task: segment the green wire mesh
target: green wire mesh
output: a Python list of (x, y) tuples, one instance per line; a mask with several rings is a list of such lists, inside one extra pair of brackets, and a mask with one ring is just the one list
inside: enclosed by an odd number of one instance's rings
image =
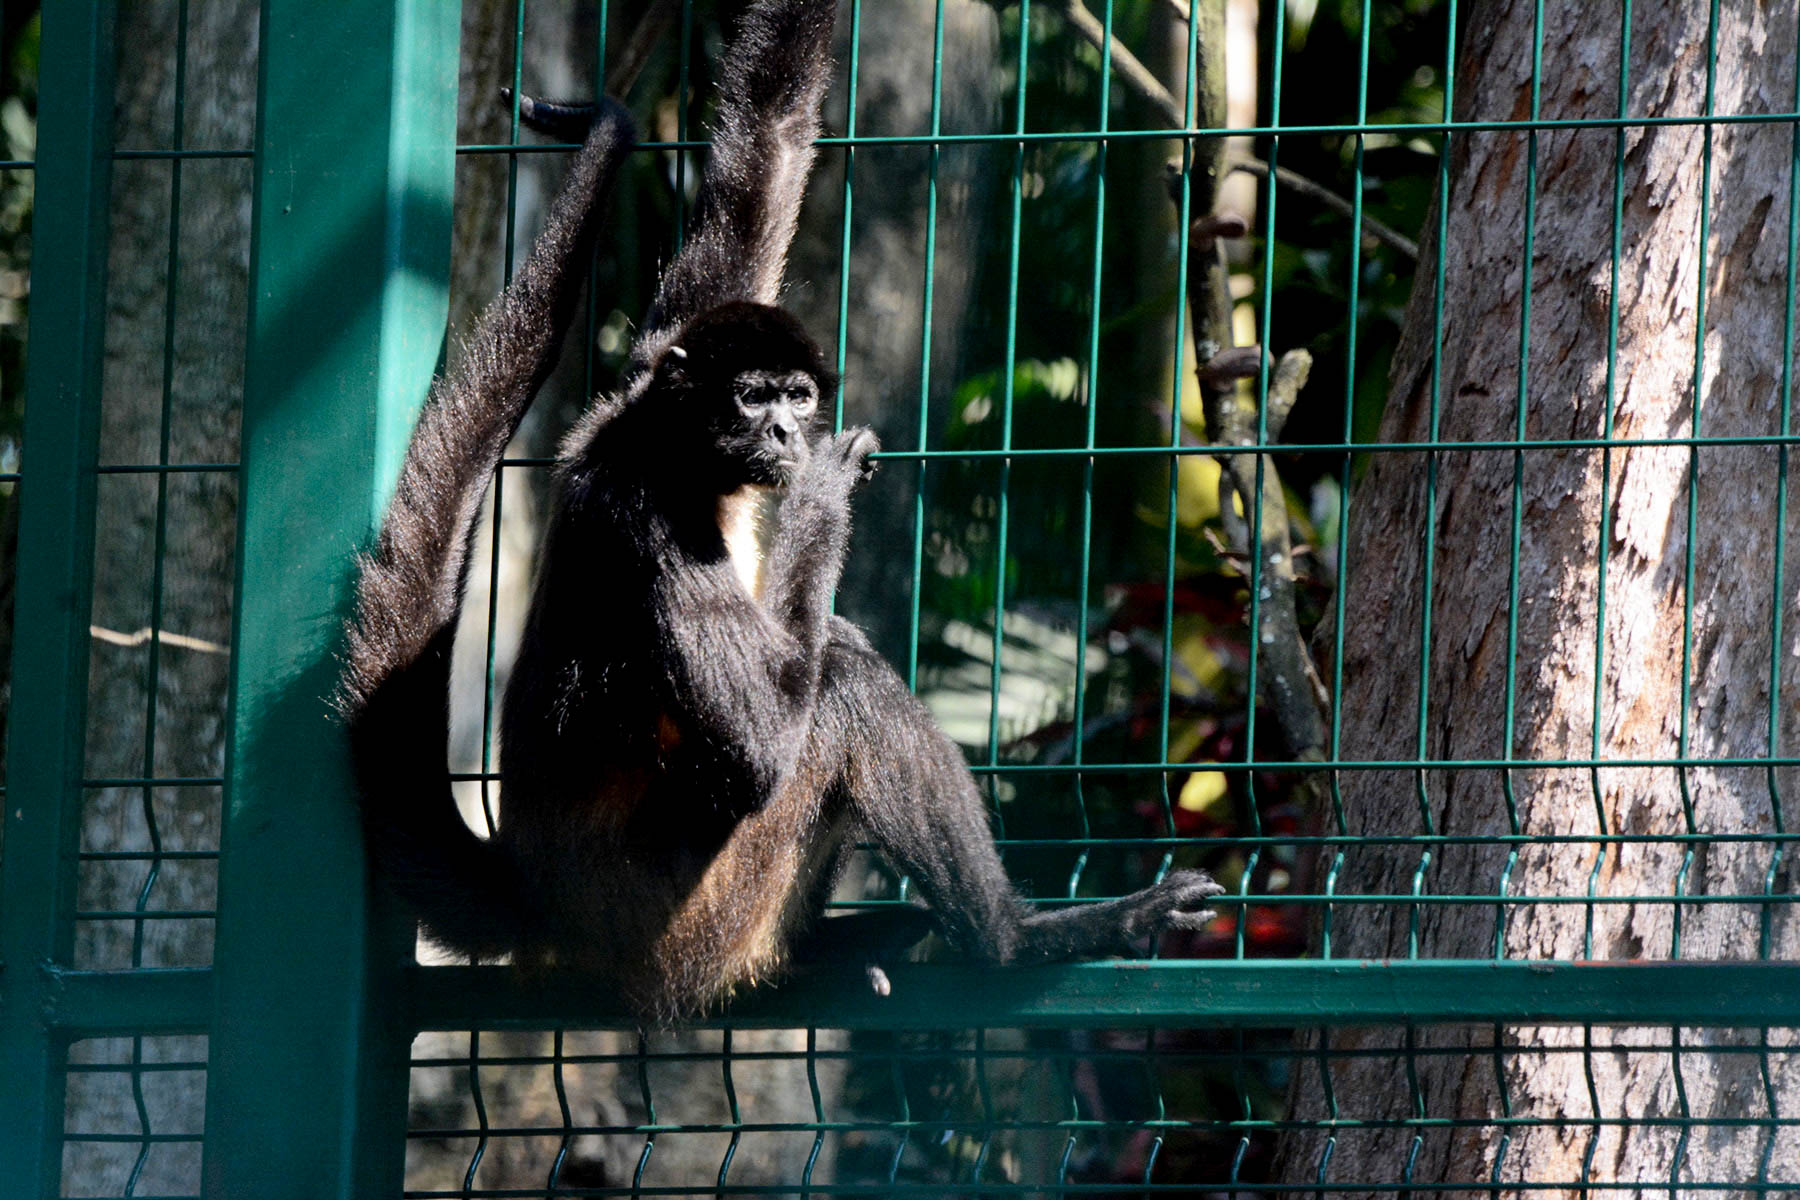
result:
[[(1207, 123), (1197, 87), (1170, 90), (1192, 142), (1175, 142), (1051, 0), (996, 5), (980, 38), (935, 0), (905, 90), (913, 126), (894, 130), (889, 78), (865, 75), (898, 7), (847, 0), (842, 63), (788, 298), (833, 345), (844, 381), (833, 421), (881, 426), (883, 471), (859, 502), (859, 541), (842, 600), (968, 751), (1011, 872), (1045, 905), (1122, 894), (1176, 865), (1208, 865), (1230, 885), (1219, 922), (1161, 952), (1243, 969), (1229, 1023), (1197, 984), (1188, 1020), (1128, 1007), (1149, 971), (1110, 975), (1117, 998), (967, 1028), (949, 1003), (888, 1030), (832, 1005), (647, 1035), (585, 1009), (520, 1005), (464, 968), (419, 968), (414, 987), (475, 985), (450, 1020), (409, 996), (410, 1101), (403, 1153), (406, 1196), (1359, 1192), (1616, 1190), (1604, 1165), (1629, 1149), (1669, 1194), (1800, 1190), (1793, 994), (1728, 1004), (1707, 992), (1753, 977), (1643, 966), (1643, 981), (1555, 992), (1560, 1028), (1536, 1041), (1453, 1006), (1476, 958), (1503, 959), (1512, 923), (1571, 905), (1585, 914), (1578, 958), (1610, 955), (1595, 929), (1616, 912), (1668, 911), (1670, 937), (1630, 958), (1693, 958), (1683, 933), (1710, 912), (1739, 912), (1746, 938), (1711, 954), (1743, 967), (1776, 958), (1777, 927), (1793, 904), (1780, 782), (1798, 765), (1780, 716), (1800, 148), (1786, 150), (1785, 273), (1778, 432), (1714, 427), (1695, 406), (1684, 428), (1617, 433), (1628, 159), (1647, 128), (1687, 128), (1701, 141), (1696, 318), (1706, 328), (1716, 140), (1731, 133), (1800, 143), (1800, 91), (1753, 112), (1717, 110), (1719, 4), (1712, 0), (1700, 110), (1650, 118), (1630, 111), (1632, 44), (1648, 35), (1631, 2), (1605, 14), (1622, 48), (1611, 115), (1545, 116), (1544, 5), (1533, 7), (1532, 69), (1514, 116), (1458, 121), (1459, 2), (1339, 5), (1351, 99), (1324, 102), (1288, 59), (1317, 5), (1264, 6), (1259, 123)], [(69, 575), (94, 596), (80, 812), (57, 966), (107, 974), (51, 1032), (41, 1073), (62, 1076), (61, 1187), (86, 1196), (199, 1196), (227, 712), (236, 474), (236, 410), (246, 305), (247, 215), (252, 165), (255, 4), (197, 34), (187, 0), (153, 7), (166, 62), (122, 43), (111, 171), (115, 263), (108, 313), (94, 524), (130, 530)], [(1593, 719), (1585, 755), (1518, 757), (1517, 661), (1527, 607), (1527, 480), (1550, 455), (1597, 461), (1602, 519), (1586, 551), (1604, 581), (1620, 542), (1613, 524), (1617, 456), (1655, 447), (1683, 458), (1680, 673), (1674, 753), (1618, 755)], [(1413, 743), (1367, 759), (1343, 754), (1348, 589), (1378, 565), (1351, 560), (1351, 486), (1378, 457), (1422, 455), (1423, 511), (1435, 514), (1475, 454), (1510, 462), (1500, 752), (1462, 756), (1434, 750), (1444, 697), (1424, 671), (1409, 696)], [(596, 265), (583, 337), (496, 479), (464, 631), (453, 758), (465, 814), (490, 826), (503, 817), (495, 728), (551, 446), (573, 403), (609, 385), (662, 262), (680, 246), (702, 150), (715, 21), (685, 2), (640, 66), (662, 93)], [(1423, 239), (1436, 294), (1416, 311), (1443, 344), (1454, 154), (1479, 139), (1510, 139), (1522, 160), (1518, 327), (1508, 437), (1447, 436), (1444, 362), (1433, 356), (1418, 437), (1385, 438), (1371, 425), (1412, 267), (1367, 234), (1366, 219), (1436, 211)], [(1288, 428), (1270, 457), (1271, 361), (1258, 364), (1250, 444), (1208, 443), (1199, 432), (1186, 272), (1205, 199), (1192, 173), (1144, 206), (1144, 175), (1223, 134), (1250, 139), (1270, 178), (1339, 155), (1347, 214), (1265, 184), (1233, 272), (1255, 342), (1279, 348), (1309, 286), (1333, 305), (1326, 417)], [(1713, 453), (1765, 451), (1774, 534), (1766, 747), (1708, 754), (1694, 730), (1702, 481)], [(1604, 421), (1598, 435), (1560, 435), (1529, 420), (1541, 180), (1558, 137), (1609, 143), (1613, 184), (1594, 209), (1609, 224)], [(1331, 701), (1324, 754), (1293, 756), (1258, 696), (1271, 665), (1257, 638), (1269, 598), (1260, 523), (1232, 567), (1193, 479), (1241, 454), (1289, 485), (1289, 514), (1311, 539), (1309, 618)], [(508, 276), (569, 148), (532, 143), (497, 103), (459, 149), (456, 327)], [(642, 7), (601, 1), (587, 14), (517, 0), (503, 60), (472, 62), (464, 86), (535, 92), (602, 88)], [(1351, 994), (1302, 1018), (1292, 959), (1351, 964), (1350, 914), (1372, 912), (1399, 928), (1441, 1022), (1393, 1020), (1405, 1003)], [(1431, 62), (1414, 65), (1433, 110), (1381, 108), (1370, 89), (1403, 18), (1442, 38)], [(1767, 778), (1767, 827), (1719, 827), (1688, 789), (1705, 771)], [(1638, 828), (1610, 817), (1606, 789), (1672, 772), (1682, 790), (1680, 828)], [(76, 486), (79, 474), (19, 457), (20, 388), (5, 373), (0, 494)], [(1587, 780), (1593, 828), (1526, 829), (1518, 795), (1542, 778)], [(1461, 779), (1496, 780), (1506, 832), (1460, 832), (1441, 803)], [(1416, 798), (1416, 825), (1372, 826), (1343, 792), (1371, 775)], [(1434, 965), (1430, 929), (1472, 909), (1491, 916), (1491, 950)], [(1443, 654), (1432, 606), (1448, 564), (1423, 521), (1417, 662)], [(902, 903), (909, 885), (865, 854), (833, 906)], [(1446, 1064), (1498, 1094), (1494, 1113), (1448, 1117), (1432, 1089)], [(1094, 2), (1100, 35), (1147, 54), (1150, 3)], [(1204, 73), (1199, 24), (1179, 22), (1160, 62), (1189, 81)], [(1757, 867), (1743, 886), (1695, 891), (1696, 863), (1730, 852)], [(1557, 1173), (1521, 1176), (1508, 1147), (1551, 1135), (1568, 1151)], [(1628, 1112), (1607, 1102), (1621, 1078), (1667, 1077), (1667, 1104)], [(1622, 1024), (1677, 980), (1694, 1025)], [(45, 690), (24, 629), (12, 642), (12, 694), (40, 704)], [(1607, 590), (1600, 586), (1591, 655), (1594, 715), (1605, 707)], [(1560, 1111), (1530, 1108), (1519, 1079), (1569, 1080)], [(1664, 873), (1620, 886), (1611, 870), (1648, 850), (1669, 855)], [(994, 76), (973, 112), (946, 84), (974, 62)], [(1345, 887), (1366, 862), (1398, 863), (1400, 889)], [(589, 66), (540, 67), (532, 49), (574, 38)], [(22, 597), (60, 587), (23, 556), (8, 568)], [(0, 173), (32, 177), (34, 147), (9, 140)], [(1554, 888), (1516, 886), (1532, 856), (1559, 865)], [(917, 270), (895, 275), (878, 242), (900, 235)], [(1419, 1173), (1488, 1150), (1486, 1175)], [(1718, 350), (1694, 338), (1692, 376), (1704, 380)], [(911, 330), (904, 355), (883, 357), (882, 328)], [(1730, 1080), (1731, 1104), (1688, 1093), (1715, 1077)], [(1387, 1163), (1378, 1174), (1343, 1175), (1343, 1161)], [(1496, 981), (1497, 1008), (1529, 993)], [(1242, 1006), (1266, 987), (1268, 1020)], [(1708, 1164), (1754, 1162), (1732, 1178)]]
[[(1713, 1041), (1702, 1031), (1572, 1029), (1559, 1046), (1520, 1048), (1495, 1027), (1468, 1044), (1436, 1045), (1431, 1030), (1385, 1029), (1352, 1050), (1296, 1051), (1280, 1033), (1233, 1031), (1129, 1032), (985, 1030), (894, 1037), (814, 1031), (746, 1038), (729, 1030), (692, 1034), (567, 1033), (458, 1035), (415, 1047), (407, 1195), (416, 1197), (679, 1194), (966, 1195), (1268, 1194), (1395, 1194), (1416, 1185), (1408, 1165), (1434, 1149), (1552, 1133), (1566, 1150), (1564, 1170), (1523, 1179), (1500, 1155), (1492, 1177), (1440, 1176), (1432, 1185), (1488, 1191), (1500, 1182), (1523, 1193), (1617, 1188), (1593, 1167), (1618, 1155), (1626, 1131), (1663, 1136), (1641, 1176), (1695, 1195), (1757, 1184), (1766, 1195), (1793, 1191), (1800, 1130), (1777, 1085), (1800, 1052), (1789, 1030)], [(1505, 1086), (1511, 1071), (1569, 1073), (1576, 1083), (1564, 1108), (1553, 1115), (1429, 1118), (1416, 1067), (1448, 1056)], [(1718, 1071), (1746, 1080), (1741, 1105), (1731, 1115), (1645, 1114), (1608, 1108), (1605, 1087), (1622, 1074), (1670, 1065), (1678, 1078)], [(1325, 1122), (1290, 1118), (1281, 1092), (1293, 1084), (1326, 1097), (1330, 1131), (1300, 1177), (1269, 1183), (1276, 1147), (1283, 1139), (1318, 1138)], [(1756, 1179), (1707, 1177), (1688, 1155), (1693, 1140), (1761, 1164)], [(1332, 1172), (1332, 1158), (1371, 1148), (1392, 1166), (1381, 1178), (1346, 1178)], [(1379, 1089), (1333, 1087), (1342, 1071), (1371, 1062), (1379, 1066)]]

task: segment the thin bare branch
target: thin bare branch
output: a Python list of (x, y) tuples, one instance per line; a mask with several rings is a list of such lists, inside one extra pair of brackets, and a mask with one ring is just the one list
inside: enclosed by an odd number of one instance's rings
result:
[(1080, 0), (1063, 0), (1062, 6), (1066, 17), (1078, 32), (1092, 45), (1111, 57), (1114, 73), (1143, 98), (1159, 109), (1170, 124), (1178, 128), (1186, 127), (1186, 118), (1182, 107), (1150, 70), (1116, 37), (1108, 39), (1105, 27)]
[(1297, 399), (1309, 376), (1313, 360), (1309, 352), (1303, 349), (1295, 349), (1285, 353), (1278, 362), (1268, 388), (1264, 421), (1268, 440), (1274, 440), (1280, 436)]
[[(1234, 454), (1223, 459), (1220, 486), (1220, 512), (1234, 549), (1246, 559), (1258, 555), (1245, 574), (1259, 585), (1256, 637), (1262, 666), (1262, 692), (1297, 758), (1321, 757), (1327, 744), (1328, 696), (1300, 630), (1297, 612), (1297, 586), (1286, 498), (1272, 458), (1266, 454)], [(1209, 438), (1216, 445), (1249, 446), (1259, 445), (1255, 406), (1240, 396), (1236, 383), (1261, 371), (1264, 356), (1260, 346), (1225, 349), (1197, 368)], [(1262, 433), (1269, 440), (1278, 433), (1310, 371), (1311, 355), (1303, 349), (1285, 353), (1271, 374)], [(1236, 517), (1236, 504), (1242, 505), (1243, 518)]]
[(125, 632), (90, 624), (90, 636), (97, 640), (113, 645), (130, 648), (148, 644), (153, 639), (163, 645), (212, 654), (229, 654), (229, 647), (215, 641), (164, 630), (155, 630), (147, 626), (131, 632)]
[(680, 0), (656, 0), (645, 12), (628, 38), (615, 66), (605, 79), (609, 95), (622, 98), (629, 92), (646, 65), (657, 41), (661, 38), (679, 11)]
[[(1359, 215), (1351, 202), (1307, 177), (1283, 167), (1275, 167), (1273, 171), (1277, 183), (1312, 199), (1346, 217), (1354, 219)], [(1419, 253), (1416, 242), (1364, 212), (1360, 216), (1362, 232), (1415, 261)], [(1268, 163), (1249, 155), (1231, 155), (1228, 165), (1230, 170), (1248, 173), (1267, 179), (1272, 170)]]
[[(1171, 125), (1181, 130), (1187, 126), (1186, 114), (1172, 94), (1117, 37), (1107, 40), (1105, 27), (1080, 0), (1062, 0), (1062, 7), (1072, 26), (1092, 45), (1110, 55), (1116, 75), (1139, 96), (1157, 108)], [(1314, 200), (1346, 217), (1354, 218), (1358, 215), (1352, 203), (1324, 186), (1292, 170), (1278, 167), (1272, 170), (1276, 183)], [(1361, 232), (1415, 261), (1419, 253), (1416, 242), (1365, 213), (1361, 214)], [(1252, 156), (1235, 154), (1229, 160), (1229, 170), (1246, 172), (1266, 179), (1272, 174), (1269, 164)], [(1186, 5), (1178, 9), (1187, 20)]]

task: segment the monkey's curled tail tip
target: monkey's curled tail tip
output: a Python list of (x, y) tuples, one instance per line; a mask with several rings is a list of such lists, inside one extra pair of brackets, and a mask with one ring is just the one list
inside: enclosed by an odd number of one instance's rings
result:
[[(519, 93), (517, 98), (519, 119), (522, 124), (540, 134), (560, 140), (578, 143), (584, 141), (597, 120), (603, 116), (602, 106), (591, 102), (566, 102), (546, 100)], [(623, 110), (609, 99), (606, 103), (607, 116), (623, 116)], [(500, 92), (503, 102), (510, 107), (514, 98), (513, 89), (502, 86)]]

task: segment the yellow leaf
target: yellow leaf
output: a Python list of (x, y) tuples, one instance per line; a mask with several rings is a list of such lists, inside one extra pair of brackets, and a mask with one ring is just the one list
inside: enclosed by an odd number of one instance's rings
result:
[(1224, 773), (1216, 771), (1193, 771), (1181, 789), (1178, 803), (1180, 808), (1187, 812), (1203, 813), (1225, 799), (1228, 794), (1228, 785)]
[(1171, 674), (1171, 690), (1187, 698), (1198, 698), (1203, 692), (1220, 690), (1225, 672), (1225, 665), (1211, 645), (1212, 626), (1194, 615), (1177, 613), (1172, 647), (1178, 666)]
[(1210, 456), (1186, 455), (1177, 459), (1177, 521), (1183, 527), (1193, 527), (1213, 519), (1218, 514), (1218, 489), (1220, 470), (1219, 462)]
[(1173, 723), (1167, 762), (1185, 762), (1196, 753), (1205, 739), (1216, 728), (1211, 721), (1195, 719)]

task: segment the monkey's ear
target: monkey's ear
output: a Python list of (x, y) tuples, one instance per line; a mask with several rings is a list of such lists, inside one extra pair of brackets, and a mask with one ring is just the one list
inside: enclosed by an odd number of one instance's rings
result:
[(655, 360), (654, 375), (667, 386), (685, 387), (688, 381), (687, 370), (690, 356), (686, 348), (678, 344), (671, 344)]

